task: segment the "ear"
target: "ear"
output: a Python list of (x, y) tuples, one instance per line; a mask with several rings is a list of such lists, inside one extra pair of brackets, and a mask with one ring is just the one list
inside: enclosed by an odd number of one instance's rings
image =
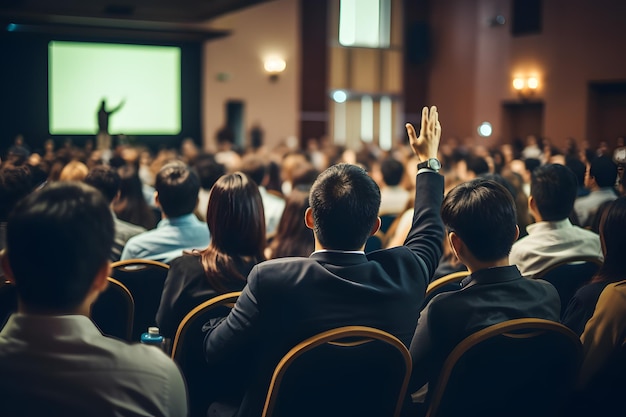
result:
[(538, 211), (537, 205), (536, 201), (532, 195), (528, 197), (528, 208), (529, 212), (535, 219), (535, 221), (538, 221), (537, 217)]
[(119, 191), (117, 192), (115, 197), (113, 199), (111, 203), (113, 204), (117, 202), (120, 198), (121, 194), (121, 191), (117, 190)]
[(371, 231), (370, 232), (370, 236), (372, 236), (376, 234), (380, 228), (382, 223), (380, 217), (377, 217), (377, 219), (373, 226)]
[(0, 251), (0, 264), (4, 273), (5, 277), (5, 279), (13, 284), (15, 283), (14, 274), (13, 276), (12, 270), (9, 263), (8, 257), (6, 254), (6, 250), (2, 250), (4, 251)]
[(448, 235), (448, 239), (452, 250), (457, 259), (463, 262), (462, 258), (459, 254), (464, 252), (464, 244), (460, 237), (454, 232), (450, 232)]
[(514, 242), (518, 240), (520, 232), (519, 226), (517, 224), (516, 226), (516, 230)]
[(153, 199), (154, 197), (155, 206), (160, 207), (159, 196), (157, 191), (155, 191), (154, 194)]
[(97, 294), (101, 293), (107, 288), (108, 284), (108, 280), (107, 278), (110, 274), (111, 269), (110, 266), (110, 261), (107, 261), (99, 268), (92, 284), (91, 290)]
[(305, 224), (309, 229), (313, 230), (314, 228), (314, 221), (312, 211), (312, 207), (311, 209), (310, 207), (306, 209), (304, 218)]

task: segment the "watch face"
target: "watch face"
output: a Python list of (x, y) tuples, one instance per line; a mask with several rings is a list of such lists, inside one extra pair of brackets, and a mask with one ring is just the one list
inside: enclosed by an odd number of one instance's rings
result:
[(431, 158), (429, 161), (430, 168), (437, 170), (441, 169), (441, 164), (439, 160), (434, 158)]

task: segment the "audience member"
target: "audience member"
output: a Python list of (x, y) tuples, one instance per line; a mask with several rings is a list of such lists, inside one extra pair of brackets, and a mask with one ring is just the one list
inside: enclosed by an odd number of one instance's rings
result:
[(413, 364), (413, 370), (409, 389), (413, 392), (428, 383), (432, 387), (436, 382), (444, 361), (453, 348), (466, 337), (483, 328), (511, 319), (533, 317), (558, 321), (560, 313), (560, 302), (558, 293), (552, 285), (544, 281), (524, 279), (518, 269), (508, 263), (509, 251), (518, 234), (514, 202), (509, 192), (501, 185), (491, 180), (477, 179), (456, 186), (444, 199), (441, 210), (442, 219), (449, 231), (448, 238), (455, 254), (472, 274), (462, 281), (462, 290), (443, 293), (434, 297), (421, 313), (410, 347)]
[(275, 234), (279, 222), (285, 207), (285, 201), (283, 198), (268, 192), (264, 185), (266, 184), (269, 178), (266, 164), (261, 156), (254, 154), (248, 154), (242, 160), (241, 171), (249, 176), (257, 185), (263, 202), (265, 216), (266, 230), (267, 235), (271, 237)]
[(604, 262), (590, 283), (580, 288), (569, 303), (563, 317), (562, 322), (579, 335), (581, 335), (587, 322), (593, 314), (600, 294), (608, 284), (626, 279), (626, 261), (622, 258), (626, 242), (626, 198), (622, 197), (610, 203), (600, 222), (600, 239), (602, 243), (602, 251), (604, 255)]
[(585, 186), (590, 190), (590, 194), (586, 196), (578, 198), (573, 206), (581, 226), (585, 227), (590, 226), (597, 209), (603, 202), (615, 200), (617, 196), (614, 188), (617, 176), (617, 167), (610, 157), (606, 156), (599, 156), (592, 160), (588, 167), (585, 177)]
[(419, 139), (411, 125), (407, 124), (411, 145), (422, 161), (417, 180), (413, 227), (404, 246), (370, 253), (366, 256), (363, 251), (367, 238), (378, 230), (381, 221), (377, 216), (380, 204), (380, 190), (364, 170), (354, 165), (341, 164), (330, 167), (321, 174), (311, 189), (310, 205), (305, 214), (306, 225), (314, 231), (316, 251), (308, 258), (281, 258), (261, 263), (252, 270), (245, 287), (234, 308), (225, 320), (210, 329), (205, 341), (206, 359), (211, 366), (240, 360), (242, 355), (253, 358), (246, 395), (238, 412), (239, 416), (260, 416), (272, 372), (282, 356), (299, 342), (322, 331), (341, 326), (358, 324), (375, 327), (390, 332), (407, 344), (414, 330), (420, 304), (440, 256), (443, 229), (438, 211), (442, 199), (443, 179), (428, 165), (436, 156), (441, 132), (436, 107), (429, 110), (424, 108)]
[(585, 186), (585, 180), (586, 166), (581, 160), (576, 157), (568, 156), (565, 161), (565, 166), (572, 170), (576, 178), (577, 182), (577, 198), (585, 196), (589, 194), (589, 190)]
[(59, 181), (83, 181), (87, 175), (89, 171), (86, 165), (79, 161), (74, 160), (69, 162), (61, 171), (59, 177)]
[(123, 250), (121, 259), (148, 259), (168, 263), (173, 259), (182, 255), (183, 250), (188, 250), (208, 246), (210, 239), (209, 231), (206, 226), (196, 218), (193, 212), (197, 205), (198, 193), (200, 187), (198, 177), (183, 162), (177, 161), (165, 165), (156, 176), (155, 187), (155, 201), (162, 213), (162, 219), (155, 229), (137, 235), (129, 239)]
[(385, 214), (397, 215), (404, 212), (410, 197), (409, 192), (400, 185), (403, 178), (404, 171), (404, 167), (400, 161), (392, 157), (386, 157), (380, 164), (380, 168), (382, 175), (383, 185), (380, 190), (381, 196), (381, 202), (379, 215), (387, 215)]
[(184, 416), (188, 413), (184, 381), (175, 364), (159, 349), (143, 345), (129, 345), (115, 339), (103, 336), (88, 316), (91, 305), (106, 287), (109, 270), (109, 258), (114, 235), (113, 222), (108, 204), (94, 188), (79, 183), (54, 183), (21, 201), (9, 219), (6, 256), (2, 257), (2, 265), (9, 278), (15, 283), (19, 299), (19, 311), (12, 315), (0, 335), (0, 398), (3, 416), (94, 416), (133, 415)]
[[(108, 202), (112, 209), (115, 200), (119, 198), (120, 190), (120, 178), (118, 173), (112, 168), (104, 166), (99, 166), (91, 170), (85, 179), (84, 182), (100, 191)], [(143, 227), (126, 222), (118, 218), (113, 210), (111, 210), (114, 223), (114, 239), (110, 256), (110, 260), (113, 262), (120, 260), (122, 251), (127, 241), (132, 237), (146, 231)]]
[(514, 243), (509, 256), (510, 263), (517, 266), (522, 275), (531, 277), (565, 259), (576, 257), (587, 257), (602, 260), (599, 235), (571, 224), (569, 216), (572, 211), (577, 193), (577, 181), (573, 172), (565, 166), (556, 164), (547, 164), (535, 169), (532, 176), (531, 185), (531, 194), (528, 200), (528, 207), (536, 222), (527, 227), (528, 235)]
[(256, 184), (240, 171), (221, 177), (212, 188), (207, 211), (207, 224), (211, 237), (211, 241), (206, 249), (193, 251), (173, 260), (166, 279), (160, 305), (156, 319), (162, 334), (167, 337), (173, 337), (179, 324), (186, 314), (199, 304), (219, 294), (242, 290), (246, 283), (246, 278), (253, 266), (264, 260), (263, 252), (265, 247), (265, 227), (262, 202)]
[(196, 159), (196, 161), (193, 167), (199, 177), (200, 183), (200, 189), (198, 197), (198, 202), (197, 211), (200, 219), (206, 222), (206, 215), (210, 191), (214, 184), (221, 176), (225, 174), (225, 170), (224, 166), (216, 162), (214, 156), (209, 154), (201, 154)]
[(297, 256), (302, 257), (306, 257), (310, 256), (314, 249), (314, 240), (313, 231), (307, 227), (303, 220), (306, 209), (309, 208), (309, 191), (299, 188), (295, 188), (291, 192), (286, 201), (286, 205), (277, 228), (277, 232), (266, 250), (266, 256), (268, 259)]
[(122, 220), (145, 228), (149, 230), (155, 227), (157, 220), (155, 214), (146, 201), (143, 194), (142, 188), (142, 184), (135, 167), (126, 165), (118, 169), (118, 173), (120, 177), (120, 196), (114, 203), (113, 208), (118, 218)]

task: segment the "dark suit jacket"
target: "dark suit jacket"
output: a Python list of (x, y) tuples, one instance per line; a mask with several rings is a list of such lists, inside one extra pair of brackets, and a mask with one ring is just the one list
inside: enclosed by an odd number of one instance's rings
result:
[(516, 266), (508, 266), (479, 270), (464, 280), (465, 285), (461, 290), (439, 294), (433, 298), (421, 313), (415, 334), (410, 345), (410, 351), (413, 362), (413, 369), (409, 392), (414, 392), (428, 382), (430, 387), (434, 386), (444, 361), (458, 343), (468, 336), (491, 325), (518, 318), (540, 318), (558, 322), (560, 315), (560, 298), (554, 286), (544, 280), (536, 280), (522, 277)]
[(282, 258), (261, 263), (252, 270), (248, 278), (248, 283), (229, 316), (208, 334), (205, 340), (205, 354), (210, 366), (229, 360), (250, 360), (252, 372), (244, 400), (239, 410), (238, 416), (260, 416), (272, 372), (280, 358), (299, 342), (325, 330), (348, 325), (365, 325), (388, 331), (408, 345), (414, 330), (427, 286), (440, 258), (443, 228), (439, 213), (443, 192), (443, 176), (430, 172), (424, 172), (417, 175), (415, 207), (413, 226), (406, 239), (405, 246), (372, 252), (367, 255), (357, 252), (319, 251), (306, 258)]

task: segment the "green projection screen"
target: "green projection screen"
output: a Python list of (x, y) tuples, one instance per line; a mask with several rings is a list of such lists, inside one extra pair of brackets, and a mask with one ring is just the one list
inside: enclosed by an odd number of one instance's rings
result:
[(110, 111), (121, 105), (117, 111), (110, 115), (108, 128), (110, 134), (142, 135), (175, 135), (181, 132), (181, 53), (180, 47), (53, 41), (48, 45), (49, 127), (50, 134), (96, 135), (98, 131), (98, 113), (102, 100), (106, 101), (106, 111)]

